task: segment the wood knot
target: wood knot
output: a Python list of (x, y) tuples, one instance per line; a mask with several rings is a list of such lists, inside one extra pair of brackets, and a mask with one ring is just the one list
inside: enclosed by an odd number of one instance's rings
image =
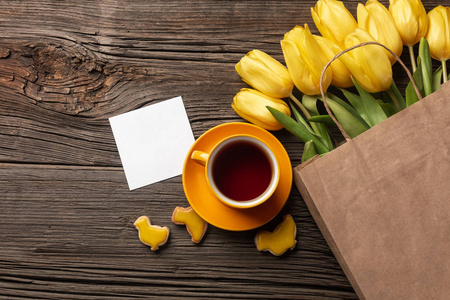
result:
[(67, 48), (49, 45), (42, 48), (35, 48), (33, 52), (33, 65), (38, 73), (38, 82), (41, 82), (47, 85), (64, 85), (69, 86), (74, 85), (75, 82), (81, 78), (90, 81), (97, 79), (96, 72), (101, 72), (104, 64), (100, 62), (89, 51), (79, 51), (85, 49), (83, 48), (76, 49), (75, 47)]
[(31, 53), (32, 66), (35, 80), (28, 81), (24, 88), (24, 93), (29, 97), (35, 100), (41, 106), (67, 114), (76, 115), (97, 116), (96, 108), (100, 102), (104, 100), (106, 74), (102, 71), (105, 63), (98, 59), (93, 53), (82, 46), (77, 44), (70, 45), (41, 45), (31, 46), (33, 49)]
[(125, 65), (114, 64), (103, 61), (87, 48), (80, 44), (67, 40), (52, 40), (51, 42), (32, 45), (13, 45), (7, 48), (0, 48), (0, 75), (0, 85), (16, 90), (25, 95), (27, 100), (43, 108), (69, 115), (80, 115), (84, 117), (103, 117), (111, 113), (115, 106), (109, 104), (121, 94), (127, 85), (122, 83), (138, 80), (148, 76), (147, 70)]
[(0, 47), (0, 58), (8, 58), (10, 54), (10, 49), (8, 48)]

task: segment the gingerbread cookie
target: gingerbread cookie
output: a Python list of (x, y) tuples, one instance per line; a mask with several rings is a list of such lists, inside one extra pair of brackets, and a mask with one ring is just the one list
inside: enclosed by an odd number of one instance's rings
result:
[(277, 256), (283, 255), (288, 249), (292, 250), (295, 246), (297, 242), (295, 239), (297, 230), (296, 225), (291, 215), (284, 215), (283, 221), (277, 226), (273, 232), (269, 232), (263, 230), (257, 233), (254, 240), (258, 251), (268, 251), (274, 255)]
[(139, 233), (139, 237), (140, 241), (146, 245), (150, 246), (152, 251), (158, 250), (160, 246), (164, 245), (167, 241), (170, 233), (169, 228), (162, 226), (152, 225), (150, 219), (146, 216), (141, 216), (133, 224), (137, 229)]
[(176, 207), (173, 212), (172, 216), (172, 220), (174, 224), (181, 225), (186, 225), (187, 231), (191, 236), (193, 243), (199, 243), (202, 239), (206, 231), (207, 227), (207, 222), (202, 219), (191, 207), (184, 208), (182, 207)]

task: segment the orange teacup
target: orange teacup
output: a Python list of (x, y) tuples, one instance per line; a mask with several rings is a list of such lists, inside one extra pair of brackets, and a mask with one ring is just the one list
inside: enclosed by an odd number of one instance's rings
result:
[(254, 207), (263, 203), (272, 195), (278, 186), (280, 175), (280, 170), (278, 161), (271, 148), (263, 141), (255, 136), (244, 134), (240, 134), (230, 136), (218, 142), (208, 154), (198, 150), (193, 151), (191, 158), (196, 162), (205, 166), (205, 174), (209, 187), (218, 199), (227, 205), (237, 208), (247, 208)]

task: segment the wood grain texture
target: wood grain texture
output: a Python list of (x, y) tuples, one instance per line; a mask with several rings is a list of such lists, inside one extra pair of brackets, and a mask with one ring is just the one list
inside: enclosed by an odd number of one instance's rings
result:
[[(310, 24), (312, 31), (317, 34), (309, 12), (315, 1), (140, 1), (93, 0), (89, 1), (0, 1), (0, 149), (0, 299), (120, 299), (145, 298), (168, 299), (192, 298), (267, 299), (357, 299), (355, 294), (295, 188), (281, 214), (262, 228), (272, 231), (285, 213), (291, 213), (298, 226), (297, 247), (282, 258), (257, 252), (252, 240), (257, 231), (229, 232), (210, 226), (202, 243), (193, 245), (184, 227), (172, 224), (170, 220), (174, 207), (189, 205), (184, 195), (180, 176), (129, 192), (108, 119), (112, 116), (180, 95), (183, 99), (195, 137), (216, 125), (232, 121), (242, 121), (231, 108), (232, 97), (245, 86), (233, 68), (245, 53), (253, 49), (260, 49), (283, 61), (279, 42), (285, 33), (296, 25)], [(154, 224), (165, 225), (171, 229), (170, 241), (156, 254), (140, 243), (133, 223), (136, 218), (148, 214)], [(287, 149), (294, 167), (299, 163), (304, 144), (284, 130), (274, 133)], [(357, 0), (344, 1), (351, 12), (356, 12)], [(443, 1), (424, 1), (427, 11)], [(400, 69), (398, 77), (401, 87), (407, 82)]]
[[(272, 231), (284, 213), (291, 213), (297, 221), (299, 244), (295, 250), (280, 258), (257, 251), (253, 241), (256, 230), (245, 232), (229, 232), (210, 226), (200, 246), (192, 243), (184, 227), (175, 225), (170, 221), (173, 209), (179, 205), (189, 205), (183, 197), (182, 185), (179, 177), (129, 192), (121, 168), (43, 166), (39, 165), (2, 164), (0, 182), (3, 191), (0, 218), (1, 233), (0, 290), (3, 295), (15, 295), (39, 297), (48, 295), (57, 298), (80, 298), (84, 296), (99, 299), (122, 295), (130, 297), (165, 296), (182, 297), (187, 296), (213, 298), (225, 297), (236, 298), (296, 298), (300, 296), (317, 296), (319, 300), (331, 297), (354, 298), (353, 292), (334, 258), (320, 234), (298, 194), (293, 192), (283, 213), (264, 227)], [(168, 243), (155, 253), (141, 243), (132, 224), (142, 214), (150, 215), (153, 224), (169, 226), (171, 233)]]

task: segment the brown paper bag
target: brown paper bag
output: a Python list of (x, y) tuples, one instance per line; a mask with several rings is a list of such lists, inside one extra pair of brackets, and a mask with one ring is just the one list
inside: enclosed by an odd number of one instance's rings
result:
[(316, 157), (294, 168), (294, 180), (313, 217), (360, 299), (384, 300), (389, 299), (450, 299), (450, 81), (436, 92), (405, 109), (320, 158)]

